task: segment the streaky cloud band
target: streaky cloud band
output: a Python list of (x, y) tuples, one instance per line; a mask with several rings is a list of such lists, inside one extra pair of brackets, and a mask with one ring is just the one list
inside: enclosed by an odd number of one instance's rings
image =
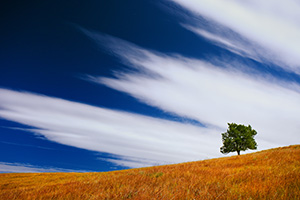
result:
[(203, 25), (201, 20), (197, 21), (192, 18), (187, 19), (183, 26), (184, 27), (200, 36), (212, 41), (214, 43), (231, 51), (265, 63), (271, 63), (276, 65), (284, 70), (300, 75), (300, 42), (299, 38), (300, 32), (300, 3), (296, 0), (289, 0), (285, 1), (275, 0), (266, 0), (262, 1), (258, 0), (245, 1), (231, 0), (226, 1), (218, 0), (169, 0), (176, 3), (189, 11), (196, 17), (201, 16), (215, 25), (208, 27)]
[(107, 160), (119, 165), (124, 165), (128, 167), (147, 166), (170, 163), (175, 163), (195, 160), (219, 156), (218, 150), (220, 143), (218, 131), (215, 129), (209, 129), (193, 125), (155, 118), (127, 112), (98, 107), (47, 96), (26, 92), (22, 92), (0, 88), (0, 117), (4, 119), (9, 120), (36, 128), (26, 130), (46, 137), (49, 140), (62, 144), (99, 152), (104, 152), (116, 155), (115, 159)]
[(63, 169), (65, 168), (45, 167), (32, 165), (21, 163), (14, 163), (4, 162), (0, 162), (0, 173), (32, 173), (51, 172), (89, 172), (87, 171), (81, 170)]

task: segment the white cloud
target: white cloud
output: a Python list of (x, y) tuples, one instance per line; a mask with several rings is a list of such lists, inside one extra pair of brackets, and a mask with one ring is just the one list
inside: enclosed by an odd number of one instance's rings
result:
[(9, 120), (34, 127), (36, 128), (27, 130), (44, 136), (48, 139), (63, 144), (85, 149), (113, 154), (118, 156), (116, 159), (108, 160), (120, 165), (135, 166), (147, 166), (160, 164), (173, 163), (196, 160), (220, 156), (219, 149), (221, 145), (220, 130), (204, 128), (187, 124), (149, 117), (131, 113), (97, 107), (41, 95), (25, 92), (21, 92), (5, 89), (0, 89), (0, 117)]
[[(189, 25), (182, 25), (182, 26), (191, 31), (209, 40), (215, 44), (232, 52), (241, 56), (250, 58), (257, 61), (262, 62), (266, 61), (265, 58), (268, 57), (275, 56), (271, 53), (266, 54), (266, 49), (263, 48), (257, 44), (254, 44), (246, 40), (239, 37), (235, 34), (233, 32), (227, 31), (225, 33), (219, 30), (223, 28), (217, 28), (215, 27), (211, 30), (205, 30), (202, 28), (197, 28), (193, 26)], [(270, 63), (270, 60), (266, 62)], [(212, 30), (215, 29), (217, 30)]]
[[(127, 93), (140, 100), (140, 101), (159, 108), (162, 110), (193, 119), (205, 124), (208, 128), (215, 127), (219, 130), (225, 130), (228, 122), (233, 122), (247, 124), (251, 124), (259, 133), (257, 137), (258, 143), (261, 148), (280, 146), (300, 143), (299, 131), (300, 125), (299, 121), (300, 105), (300, 88), (298, 84), (290, 82), (285, 82), (270, 76), (260, 75), (258, 71), (253, 71), (249, 74), (240, 71), (235, 67), (230, 67), (230, 63), (222, 63), (223, 67), (214, 66), (210, 63), (203, 61), (194, 59), (190, 59), (179, 56), (170, 56), (149, 51), (123, 41), (117, 40), (118, 48), (114, 49), (114, 45), (109, 45), (112, 51), (126, 61), (129, 66), (132, 66), (140, 72), (116, 72), (116, 78), (93, 77), (89, 77), (89, 80), (100, 83), (119, 91)], [(242, 69), (248, 68), (247, 67), (240, 64)], [(110, 38), (109, 42), (114, 39)]]
[[(223, 33), (226, 32), (226, 44), (230, 39), (230, 44), (240, 44), (239, 49), (248, 52), (250, 57), (256, 56), (258, 60), (262, 57), (269, 62), (277, 64), (287, 70), (300, 74), (300, 42), (299, 38), (300, 32), (300, 3), (296, 0), (288, 0), (284, 1), (276, 0), (266, 0), (262, 1), (258, 0), (245, 1), (231, 0), (224, 1), (222, 0), (171, 0), (186, 8), (195, 14), (203, 16), (209, 20), (219, 23), (221, 25), (211, 29), (214, 38), (223, 38), (223, 42), (225, 41)], [(233, 37), (229, 37), (228, 29), (232, 30), (251, 42), (254, 47), (249, 48), (238, 40)], [(200, 23), (195, 27), (188, 29), (198, 34), (207, 38), (207, 34), (203, 35), (203, 28)], [(227, 31), (223, 28), (221, 26), (227, 27)], [(228, 44), (229, 49), (232, 48)]]
[(151, 160), (143, 158), (127, 157), (121, 156), (117, 156), (117, 158), (105, 159), (107, 161), (115, 164), (119, 166), (123, 166), (133, 168), (140, 168), (150, 166), (154, 166), (158, 165), (169, 164), (168, 162), (159, 161), (159, 162), (155, 160)]
[(20, 163), (16, 163), (0, 162), (0, 173), (26, 173), (33, 172), (31, 173), (46, 172), (85, 172), (87, 171), (82, 171), (66, 169), (62, 168), (55, 168), (43, 167), (26, 164)]

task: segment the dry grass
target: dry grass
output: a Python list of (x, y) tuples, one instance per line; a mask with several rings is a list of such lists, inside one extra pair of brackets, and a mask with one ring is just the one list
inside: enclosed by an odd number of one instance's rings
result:
[(135, 169), (111, 172), (99, 173), (46, 173), (24, 174), (0, 174), (0, 199), (12, 200), (15, 199), (83, 199), (215, 199), (300, 199), (300, 145), (274, 149), (245, 155), (172, 165)]

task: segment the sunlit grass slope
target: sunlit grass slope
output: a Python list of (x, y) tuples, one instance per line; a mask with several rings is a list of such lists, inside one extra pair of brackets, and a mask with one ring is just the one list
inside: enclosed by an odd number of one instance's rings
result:
[(54, 173), (0, 174), (0, 199), (10, 200), (17, 199), (131, 199), (243, 199), (300, 199), (300, 145), (273, 149), (245, 155), (172, 165), (127, 170), (101, 173)]

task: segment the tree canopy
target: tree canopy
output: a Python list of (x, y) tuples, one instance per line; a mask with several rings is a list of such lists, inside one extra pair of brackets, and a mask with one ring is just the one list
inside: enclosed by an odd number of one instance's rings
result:
[(248, 149), (257, 149), (257, 144), (255, 140), (254, 141), (254, 137), (257, 133), (250, 125), (246, 126), (241, 124), (232, 123), (228, 123), (228, 128), (226, 132), (222, 133), (222, 137), (223, 145), (220, 149), (220, 153), (226, 154), (232, 152), (237, 152), (238, 155), (240, 155), (240, 151), (244, 151)]

